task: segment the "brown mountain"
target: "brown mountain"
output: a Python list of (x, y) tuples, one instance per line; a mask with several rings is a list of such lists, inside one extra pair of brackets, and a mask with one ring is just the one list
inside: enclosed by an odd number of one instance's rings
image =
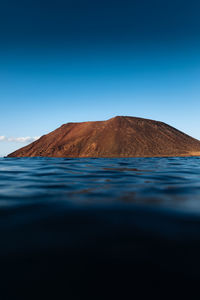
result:
[(54, 131), (48, 134), (43, 136), (38, 140), (8, 155), (8, 157), (32, 157), (36, 156), (57, 157), (143, 157), (166, 156), (191, 156), (200, 155), (200, 141), (197, 140), (170, 126), (162, 122), (133, 117), (118, 116), (105, 121), (75, 123), (68, 123), (63, 125)]

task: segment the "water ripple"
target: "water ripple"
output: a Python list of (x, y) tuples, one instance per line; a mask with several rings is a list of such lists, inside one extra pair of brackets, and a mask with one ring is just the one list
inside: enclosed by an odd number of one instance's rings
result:
[(9, 206), (12, 201), (19, 204), (23, 204), (25, 198), (27, 203), (57, 201), (63, 201), (69, 204), (79, 204), (83, 205), (89, 201), (91, 205), (98, 205), (110, 203), (120, 205), (134, 204), (155, 206), (173, 208), (180, 210), (188, 210), (200, 212), (200, 161), (198, 157), (193, 158), (141, 158), (107, 159), (97, 159), (85, 158), (81, 159), (55, 158), (0, 158), (0, 204), (5, 205), (5, 199)]

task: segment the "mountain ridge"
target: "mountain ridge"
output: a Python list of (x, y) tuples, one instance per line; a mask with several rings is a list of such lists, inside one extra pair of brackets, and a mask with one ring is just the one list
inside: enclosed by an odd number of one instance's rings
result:
[(44, 135), (39, 139), (28, 145), (8, 155), (8, 157), (33, 157), (37, 156), (58, 157), (128, 157), (183, 156), (200, 156), (200, 141), (191, 137), (183, 132), (163, 122), (143, 118), (127, 116), (116, 116), (105, 121), (70, 122), (62, 125), (50, 133)]

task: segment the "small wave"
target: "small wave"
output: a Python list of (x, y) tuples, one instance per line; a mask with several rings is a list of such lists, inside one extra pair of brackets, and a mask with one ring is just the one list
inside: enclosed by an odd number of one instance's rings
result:
[[(103, 159), (77, 158), (79, 159), (57, 158), (0, 158), (0, 202), (6, 199), (12, 198), (20, 204), (23, 198), (27, 197), (27, 204), (29, 201), (29, 196), (38, 200), (44, 201), (50, 201), (56, 197), (57, 203), (59, 201), (83, 205), (90, 200), (90, 205), (113, 203), (113, 205), (127, 205), (127, 203), (155, 206), (180, 210), (188, 210), (200, 213), (200, 181), (199, 177), (200, 169), (199, 159), (195, 157), (193, 158), (137, 158)], [(44, 195), (48, 196), (44, 200)]]

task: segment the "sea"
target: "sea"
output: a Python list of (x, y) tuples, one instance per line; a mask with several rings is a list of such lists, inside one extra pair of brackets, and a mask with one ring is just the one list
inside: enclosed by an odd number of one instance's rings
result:
[(132, 299), (136, 292), (142, 297), (144, 293), (163, 296), (176, 290), (179, 295), (199, 291), (200, 269), (200, 157), (127, 158), (38, 158), (0, 158), (0, 289), (1, 299), (47, 299), (52, 296), (56, 299), (115, 299), (117, 295), (125, 299)]

